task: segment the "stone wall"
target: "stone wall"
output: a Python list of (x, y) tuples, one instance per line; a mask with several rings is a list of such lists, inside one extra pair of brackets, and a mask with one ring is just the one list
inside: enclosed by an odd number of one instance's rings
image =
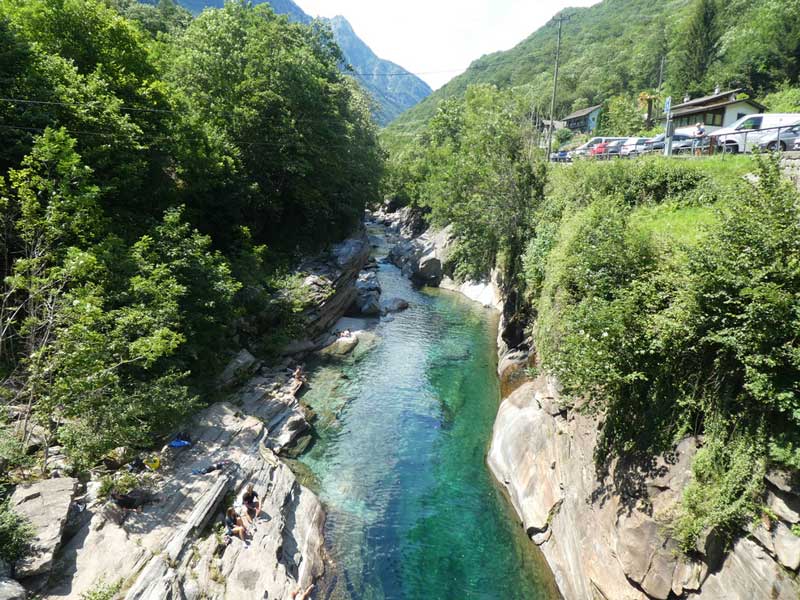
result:
[(793, 181), (800, 191), (800, 152), (786, 152), (781, 160), (781, 164), (784, 174)]

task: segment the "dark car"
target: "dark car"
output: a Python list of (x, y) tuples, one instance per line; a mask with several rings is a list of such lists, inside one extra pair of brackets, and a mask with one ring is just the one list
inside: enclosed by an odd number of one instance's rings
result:
[[(691, 135), (676, 133), (673, 137), (672, 149), (674, 153), (683, 153), (691, 151), (694, 139)], [(644, 152), (648, 153), (661, 151), (664, 152), (666, 134), (661, 134), (645, 142)]]

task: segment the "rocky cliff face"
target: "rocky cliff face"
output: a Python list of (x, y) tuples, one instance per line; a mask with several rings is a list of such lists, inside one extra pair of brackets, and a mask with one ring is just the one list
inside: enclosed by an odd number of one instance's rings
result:
[(778, 517), (777, 522), (757, 524), (726, 553), (710, 532), (698, 545), (698, 561), (690, 561), (680, 555), (665, 526), (689, 479), (691, 460), (700, 441), (688, 437), (669, 454), (646, 465), (615, 464), (606, 478), (597, 477), (592, 459), (598, 436), (598, 421), (563, 405), (556, 382), (544, 376), (522, 386), (502, 403), (496, 421), (488, 463), (497, 480), (503, 485), (531, 540), (541, 548), (566, 599), (636, 600), (677, 598), (710, 600), (797, 599), (800, 589), (795, 577), (800, 560), (800, 539), (789, 530), (799, 517), (800, 492), (777, 474), (770, 476), (770, 504)]
[[(316, 496), (302, 486), (277, 454), (290, 446), (310, 427), (296, 398), (297, 384), (286, 371), (261, 370), (226, 402), (212, 405), (185, 425), (194, 440), (191, 448), (161, 450), (161, 467), (148, 475), (148, 500), (140, 511), (124, 511), (98, 495), (100, 484), (96, 480), (82, 487), (73, 479), (48, 480), (17, 488), (12, 498), (17, 513), (29, 515), (38, 535), (34, 555), (17, 565), (15, 575), (27, 590), (38, 597), (81, 600), (89, 593), (114, 585), (118, 591), (113, 597), (131, 600), (221, 600), (263, 598), (289, 598), (292, 592), (315, 581), (323, 572), (323, 509)], [(253, 484), (262, 498), (264, 515), (254, 526), (248, 546), (238, 538), (226, 541), (219, 529), (225, 505), (232, 500), (235, 505), (247, 483)], [(237, 356), (239, 366), (256, 363)], [(216, 463), (222, 467), (205, 473), (207, 467)]]

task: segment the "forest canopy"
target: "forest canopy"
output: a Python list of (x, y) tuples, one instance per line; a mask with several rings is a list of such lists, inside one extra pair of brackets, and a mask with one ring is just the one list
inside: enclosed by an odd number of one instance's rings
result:
[(111, 448), (127, 445), (144, 447), (195, 408), (207, 379), (217, 372), (236, 333), (235, 323), (257, 305), (263, 309), (285, 264), (296, 255), (316, 251), (352, 232), (360, 223), (365, 203), (376, 195), (383, 165), (368, 100), (358, 86), (337, 69), (341, 56), (328, 28), (291, 24), (264, 7), (237, 0), (193, 18), (172, 0), (147, 5), (129, 0), (8, 0), (0, 5), (0, 229), (0, 400), (25, 412), (22, 429), (0, 421), (0, 463), (6, 466), (22, 459), (32, 430), (61, 445), (77, 466), (89, 466)]

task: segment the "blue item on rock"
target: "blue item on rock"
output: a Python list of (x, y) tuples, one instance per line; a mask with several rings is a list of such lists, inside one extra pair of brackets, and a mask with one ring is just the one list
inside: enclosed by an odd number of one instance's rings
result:
[(169, 447), (174, 448), (181, 448), (189, 446), (191, 446), (191, 442), (184, 440), (176, 439), (169, 443)]

